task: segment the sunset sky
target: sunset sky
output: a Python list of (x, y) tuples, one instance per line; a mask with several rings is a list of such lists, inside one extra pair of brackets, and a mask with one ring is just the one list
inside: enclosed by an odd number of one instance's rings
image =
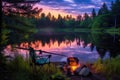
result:
[(50, 12), (54, 15), (57, 16), (59, 14), (64, 15), (69, 14), (67, 15), (72, 15), (73, 17), (79, 14), (84, 14), (86, 12), (90, 14), (93, 8), (95, 8), (96, 12), (97, 12), (100, 7), (101, 7), (104, 2), (107, 4), (108, 8), (110, 7), (111, 1), (116, 1), (114, 0), (41, 0), (40, 3), (36, 4), (41, 8), (43, 8), (43, 11), (41, 11), (46, 13)]

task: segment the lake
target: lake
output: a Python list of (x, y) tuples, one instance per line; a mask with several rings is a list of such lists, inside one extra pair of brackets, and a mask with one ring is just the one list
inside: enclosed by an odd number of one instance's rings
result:
[[(28, 46), (30, 46), (34, 48), (36, 50), (42, 50), (50, 52), (57, 54), (62, 54), (66, 56), (68, 56), (66, 57), (58, 55), (53, 55), (52, 53), (51, 62), (66, 61), (67, 58), (68, 57), (73, 57), (71, 56), (77, 57), (80, 61), (81, 63), (85, 63), (87, 62), (92, 63), (99, 59), (100, 58), (104, 59), (102, 60), (112, 57), (114, 57), (120, 54), (120, 49), (119, 51), (120, 45), (120, 39), (118, 35), (112, 35), (105, 33), (88, 33), (84, 32), (80, 33), (70, 32), (60, 32), (54, 33), (56, 32), (48, 32), (50, 31), (43, 33), (44, 32), (39, 32), (35, 34), (32, 35), (29, 39), (29, 41), (25, 41), (18, 44), (13, 44), (16, 46), (24, 48), (28, 48)], [(17, 54), (21, 54), (24, 58), (28, 58), (29, 52), (28, 50), (18, 49), (12, 49), (10, 44), (9, 46), (8, 44), (4, 50), (5, 55), (9, 55), (14, 56)], [(40, 52), (36, 52), (37, 55), (40, 55), (39, 53)], [(42, 55), (47, 55), (47, 53), (43, 53)]]

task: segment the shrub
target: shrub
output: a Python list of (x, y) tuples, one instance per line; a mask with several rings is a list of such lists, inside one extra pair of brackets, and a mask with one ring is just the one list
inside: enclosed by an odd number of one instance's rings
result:
[(99, 72), (105, 74), (107, 76), (112, 76), (113, 74), (116, 75), (120, 75), (120, 56), (118, 56), (118, 57), (105, 60), (105, 62), (104, 60), (102, 64), (100, 59), (92, 66), (94, 67), (96, 72)]
[(31, 67), (29, 60), (25, 59), (23, 59), (23, 57), (19, 55), (17, 55), (13, 60), (8, 63), (6, 61), (7, 66), (6, 64), (7, 70), (6, 68), (7, 73), (4, 74), (4, 77), (6, 77), (10, 80), (50, 80), (50, 76), (54, 75), (55, 74), (59, 74), (61, 76), (63, 75), (59, 68), (53, 64), (52, 63), (48, 64), (46, 64), (42, 66), (32, 65)]

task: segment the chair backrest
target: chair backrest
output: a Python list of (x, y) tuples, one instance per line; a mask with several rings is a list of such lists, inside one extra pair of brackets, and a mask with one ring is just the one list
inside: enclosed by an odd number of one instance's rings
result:
[(50, 61), (47, 55), (46, 57), (43, 56), (38, 56), (40, 57), (36, 59), (36, 64), (41, 65), (43, 65), (49, 63)]
[(29, 50), (30, 50), (29, 53), (30, 57), (32, 61), (35, 65), (43, 65), (47, 63), (50, 63), (50, 59), (51, 55), (39, 56), (37, 56), (34, 49), (30, 47)]

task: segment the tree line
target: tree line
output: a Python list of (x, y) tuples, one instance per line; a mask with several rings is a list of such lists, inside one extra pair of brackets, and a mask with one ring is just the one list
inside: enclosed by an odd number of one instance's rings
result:
[(96, 28), (94, 29), (99, 28), (109, 28), (114, 27), (118, 28), (120, 25), (119, 20), (120, 22), (119, 16), (120, 18), (120, 0), (116, 0), (115, 2), (111, 2), (111, 6), (109, 10), (106, 4), (107, 3), (103, 3), (103, 4), (99, 10), (98, 9), (98, 14), (93, 7), (93, 10), (92, 8), (91, 14), (86, 13), (85, 12), (83, 16), (80, 14), (78, 15), (76, 19), (71, 16), (73, 15), (68, 15), (63, 17), (59, 14), (58, 13), (58, 18), (55, 18), (54, 15), (53, 15), (49, 12), (46, 16), (45, 13), (41, 13), (40, 17), (38, 17), (37, 23), (36, 27), (37, 25), (37, 28), (46, 28), (50, 27), (55, 28), (62, 28), (60, 29), (65, 28), (90, 28), (88, 29), (94, 28), (92, 29)]
[(120, 26), (120, 22), (119, 24), (120, 20), (120, 0), (116, 0), (114, 3), (112, 0), (111, 5), (110, 9), (109, 10), (106, 4), (107, 3), (103, 3), (102, 7), (99, 9), (97, 16), (95, 16), (94, 10), (93, 8), (92, 15), (94, 16), (92, 22), (91, 21), (90, 26), (92, 29), (96, 29), (99, 28), (97, 29), (102, 28), (103, 29), (110, 28), (114, 28), (112, 27), (119, 28)]
[(62, 28), (60, 29), (65, 28), (83, 28), (86, 26), (83, 24), (88, 24), (86, 23), (90, 22), (91, 18), (92, 19), (89, 15), (90, 14), (85, 13), (82, 17), (82, 15), (78, 15), (76, 19), (71, 16), (73, 15), (67, 15), (63, 17), (62, 18), (62, 14), (61, 16), (59, 13), (57, 18), (49, 12), (47, 15), (45, 13), (41, 13), (40, 16), (41, 17), (38, 17), (36, 24), (37, 24), (36, 27), (39, 28)]
[[(37, 7), (32, 8), (34, 5), (34, 3), (17, 3), (13, 1), (17, 1), (15, 0), (11, 0), (12, 2), (9, 2), (9, 0), (3, 0), (2, 3), (2, 21), (1, 32), (0, 37), (1, 35), (1, 41), (0, 45), (4, 46), (8, 44), (8, 42), (12, 42), (13, 43), (16, 41), (21, 41), (21, 37), (25, 39), (28, 39), (31, 34), (32, 33), (36, 32), (37, 29), (44, 28), (55, 28), (53, 29), (60, 28), (58, 29), (70, 28), (74, 29), (79, 28), (86, 28), (94, 30), (95, 29), (99, 29), (114, 28), (112, 27), (119, 28), (120, 26), (120, 6), (120, 0), (116, 0), (115, 2), (111, 2), (111, 5), (110, 10), (107, 6), (106, 3), (103, 3), (103, 4), (97, 13), (95, 9), (92, 9), (91, 14), (85, 13), (84, 13), (83, 17), (82, 15), (78, 15), (76, 19), (71, 16), (73, 15), (69, 15), (62, 17), (59, 13), (58, 18), (54, 18), (56, 17), (50, 13), (47, 14), (47, 15), (44, 13), (42, 13), (42, 9)], [(38, 14), (41, 13), (41, 14), (39, 17)], [(90, 15), (92, 16), (89, 16)]]

